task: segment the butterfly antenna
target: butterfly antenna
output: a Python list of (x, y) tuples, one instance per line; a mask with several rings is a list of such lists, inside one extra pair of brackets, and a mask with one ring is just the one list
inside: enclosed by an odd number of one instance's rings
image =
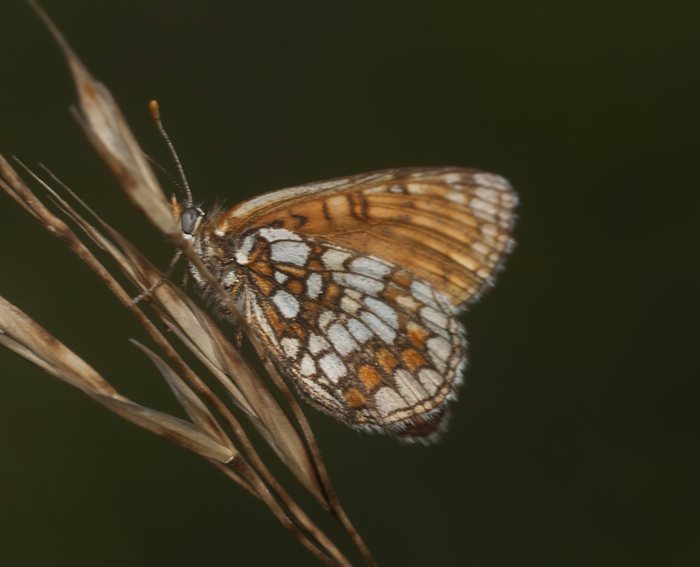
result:
[(181, 182), (176, 179), (169, 170), (168, 170), (151, 156), (147, 153), (143, 152), (144, 157), (155, 167), (165, 175), (170, 183), (179, 190), (183, 193), (185, 192), (182, 186)]
[(193, 200), (191, 190), (186, 176), (180, 160), (172, 142), (169, 137), (162, 123), (158, 101), (152, 99), (149, 104), (149, 109), (153, 119), (164, 141), (169, 149), (175, 163), (182, 182), (182, 188), (185, 194), (186, 200), (185, 207), (193, 207)]

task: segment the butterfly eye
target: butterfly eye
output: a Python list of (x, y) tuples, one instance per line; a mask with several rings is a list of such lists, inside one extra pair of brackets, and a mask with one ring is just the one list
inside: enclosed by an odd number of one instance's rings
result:
[(204, 213), (199, 207), (190, 207), (185, 209), (180, 218), (182, 232), (189, 235), (194, 234)]

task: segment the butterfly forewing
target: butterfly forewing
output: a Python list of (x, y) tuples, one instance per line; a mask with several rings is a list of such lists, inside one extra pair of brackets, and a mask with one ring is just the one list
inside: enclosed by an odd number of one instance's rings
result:
[(407, 168), (382, 171), (277, 191), (242, 203), (218, 219), (217, 226), (226, 233), (234, 233), (251, 226), (276, 226), (323, 238), (350, 250), (385, 259), (410, 271), (445, 294), (453, 305), (459, 306), (478, 296), (490, 282), (505, 253), (512, 245), (511, 233), (517, 199), (508, 182), (500, 176), (461, 168)]
[(247, 201), (227, 211), (205, 218), (193, 243), (211, 270), (234, 295), (254, 331), (282, 371), (314, 406), (353, 427), (383, 431), (413, 439), (433, 439), (446, 413), (446, 402), (453, 397), (466, 361), (466, 346), (456, 313), (490, 284), (510, 246), (516, 196), (507, 181), (497, 175), (457, 168), (414, 168), (382, 171), (276, 191)]

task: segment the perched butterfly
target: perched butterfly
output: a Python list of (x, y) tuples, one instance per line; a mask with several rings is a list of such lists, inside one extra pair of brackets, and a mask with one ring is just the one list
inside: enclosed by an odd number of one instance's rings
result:
[[(513, 243), (511, 234), (517, 197), (506, 180), (496, 175), (460, 168), (408, 168), (381, 171), (276, 191), (246, 201), (229, 210), (208, 215), (190, 203), (174, 206), (183, 232), (214, 276), (222, 283), (283, 374), (291, 380), (312, 405), (352, 427), (393, 434), (408, 439), (435, 440), (446, 413), (447, 402), (454, 398), (466, 361), (464, 330), (456, 317), (488, 287)], [(193, 267), (192, 274), (204, 293), (207, 285)]]
[[(214, 277), (219, 280), (285, 377), (289, 378), (313, 406), (354, 428), (391, 434), (406, 440), (435, 441), (443, 428), (448, 402), (454, 398), (466, 363), (466, 342), (458, 314), (491, 284), (513, 242), (511, 235), (517, 198), (508, 182), (500, 176), (470, 169), (446, 167), (390, 169), (275, 191), (248, 200), (228, 210), (207, 213), (194, 205), (185, 178), (186, 200), (181, 204), (173, 199), (173, 209), (183, 232)], [(210, 287), (193, 266), (191, 272), (202, 293), (212, 295)]]

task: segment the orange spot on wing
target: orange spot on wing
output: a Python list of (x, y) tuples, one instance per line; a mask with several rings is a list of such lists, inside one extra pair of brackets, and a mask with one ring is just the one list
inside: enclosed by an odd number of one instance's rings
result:
[(257, 272), (266, 276), (271, 276), (273, 271), (272, 267), (269, 263), (262, 261), (256, 261), (258, 262), (251, 263), (250, 266), (253, 271)]
[(308, 334), (304, 326), (297, 322), (291, 324), (291, 327), (296, 336), (304, 342), (306, 341)]
[(277, 266), (278, 270), (289, 275), (302, 279), (308, 274), (305, 268), (287, 264), (281, 264)]
[(345, 398), (347, 402), (350, 407), (355, 409), (366, 406), (367, 401), (363, 394), (356, 388), (349, 388), (344, 394)]
[(398, 364), (398, 362), (394, 356), (389, 350), (383, 348), (376, 351), (376, 356), (377, 360), (380, 365), (388, 375), (391, 375), (394, 369)]
[(392, 274), (390, 279), (400, 287), (405, 288), (409, 288), (413, 280), (413, 278), (410, 274), (405, 271), (398, 271)]
[(319, 261), (314, 259), (309, 261), (307, 266), (309, 270), (314, 271), (321, 271), (325, 270), (325, 267)]
[(338, 297), (343, 293), (341, 287), (331, 281), (326, 287), (325, 293), (323, 297), (323, 301), (325, 305), (332, 306), (336, 306)]
[(309, 325), (315, 325), (317, 321), (319, 314), (320, 307), (318, 303), (310, 300), (305, 300), (302, 304), (301, 316), (307, 321)]
[(286, 323), (282, 322), (276, 310), (271, 303), (265, 302), (264, 301), (263, 308), (266, 317), (268, 321), (272, 327), (276, 335), (280, 336), (284, 335), (285, 331), (288, 329), (288, 325)]
[(393, 300), (400, 296), (404, 295), (404, 292), (394, 286), (390, 286), (386, 285), (381, 294), (385, 299), (389, 300)]
[(364, 365), (359, 369), (358, 374), (360, 379), (367, 390), (370, 391), (380, 383), (381, 383), (382, 379), (376, 369), (369, 365)]
[(426, 360), (421, 353), (416, 350), (412, 348), (407, 348), (402, 352), (402, 356), (404, 363), (409, 370), (414, 371), (419, 368), (426, 365)]
[(275, 284), (269, 279), (265, 277), (259, 276), (256, 272), (251, 272), (252, 279), (254, 280), (255, 284), (259, 287), (263, 294), (267, 296), (271, 295), (275, 288)]
[(287, 284), (287, 288), (289, 292), (296, 296), (301, 295), (304, 289), (304, 286), (302, 281), (296, 279), (290, 280)]
[(394, 286), (386, 286), (380, 295), (384, 299), (390, 303), (396, 304), (400, 305), (402, 309), (415, 313), (420, 306), (420, 304), (411, 296), (406, 294), (403, 290), (399, 289)]
[(407, 325), (407, 334), (410, 341), (415, 347), (422, 350), (425, 346), (425, 342), (427, 337), (429, 336), (429, 332), (425, 328), (412, 322)]
[(256, 240), (252, 249), (248, 254), (248, 263), (249, 267), (258, 266), (263, 269), (265, 265), (269, 265), (269, 245), (265, 242), (261, 240)]

